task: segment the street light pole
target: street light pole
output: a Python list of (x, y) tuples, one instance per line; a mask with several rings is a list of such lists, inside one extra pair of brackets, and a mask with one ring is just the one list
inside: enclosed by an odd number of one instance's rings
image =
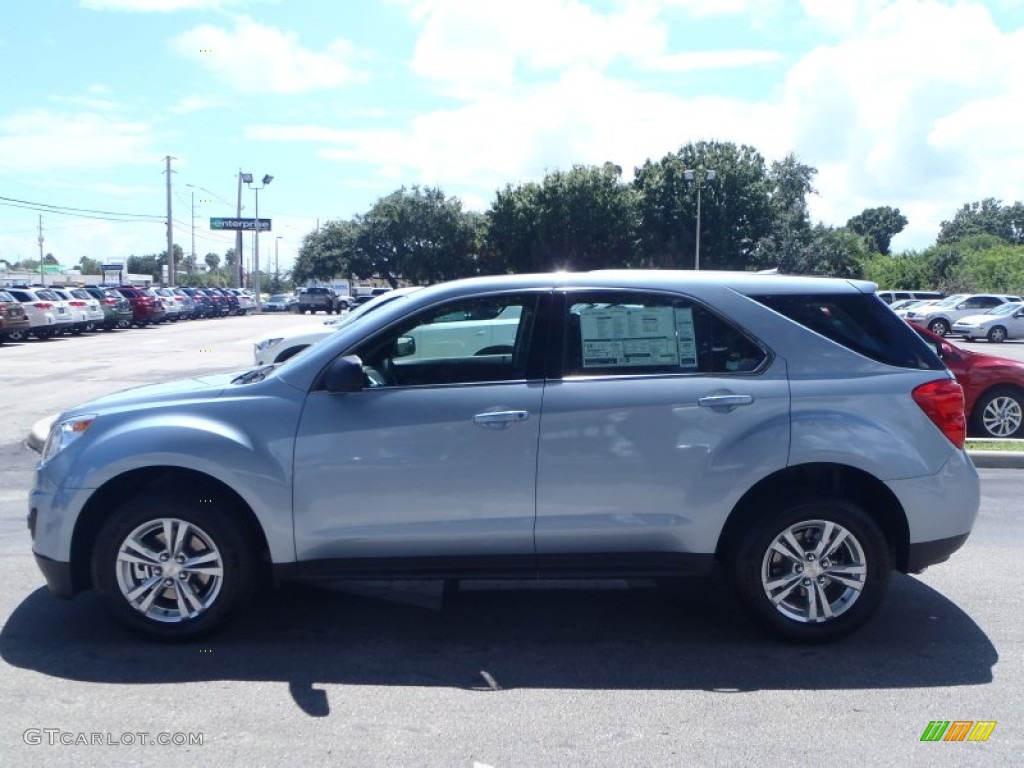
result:
[(283, 236), (277, 236), (275, 240), (275, 278), (279, 272), (278, 251), (279, 242)]
[(258, 205), (258, 192), (270, 184), (274, 177), (268, 174), (263, 177), (262, 186), (256, 187), (252, 186), (253, 174), (241, 174), (240, 177), (255, 193), (254, 247), (254, 253), (253, 268), (250, 281), (255, 295), (256, 311), (260, 312), (262, 308), (259, 265), (259, 241), (260, 225)]
[(697, 171), (688, 169), (684, 171), (684, 178), (690, 183), (695, 185), (697, 190), (696, 228), (695, 245), (694, 270), (700, 271), (700, 247), (701, 225), (701, 197), (702, 187), (704, 182), (712, 181), (716, 179), (716, 171), (710, 169), (704, 170), (702, 178), (697, 178)]

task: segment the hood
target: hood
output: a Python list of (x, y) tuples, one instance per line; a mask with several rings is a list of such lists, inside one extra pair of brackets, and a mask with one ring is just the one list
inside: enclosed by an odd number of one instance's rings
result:
[(983, 368), (1010, 368), (1014, 369), (1024, 376), (1024, 362), (1008, 358), (1000, 357), (985, 353), (967, 350), (962, 347), (957, 347), (958, 352), (966, 359), (970, 359), (972, 368), (976, 369)]
[(157, 384), (146, 385), (124, 390), (92, 400), (69, 410), (68, 415), (77, 413), (120, 410), (124, 408), (169, 403), (177, 400), (199, 398), (209, 399), (217, 397), (244, 370), (176, 380)]

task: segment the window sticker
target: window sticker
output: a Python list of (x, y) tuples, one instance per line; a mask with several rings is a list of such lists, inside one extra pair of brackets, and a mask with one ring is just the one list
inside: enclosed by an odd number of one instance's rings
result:
[[(583, 308), (580, 313), (581, 342), (584, 368), (613, 367), (679, 366), (681, 344), (677, 342), (677, 321), (672, 307), (618, 307)], [(690, 320), (690, 344), (693, 348), (692, 314)]]
[(679, 366), (689, 368), (697, 368), (697, 357), (696, 334), (694, 324), (692, 308), (679, 308), (674, 310), (678, 346)]

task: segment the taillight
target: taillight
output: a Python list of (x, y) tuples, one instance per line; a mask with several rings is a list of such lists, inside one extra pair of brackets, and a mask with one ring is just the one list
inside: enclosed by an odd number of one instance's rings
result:
[(72, 301), (68, 304), (73, 307), (83, 307), (87, 306), (85, 301)]
[(913, 398), (918, 405), (940, 430), (957, 448), (963, 449), (966, 438), (966, 423), (964, 411), (964, 398), (962, 386), (952, 379), (941, 379), (918, 386), (912, 392)]
[(104, 305), (115, 306), (119, 305), (119, 300), (112, 298), (107, 298), (103, 300)]
[(54, 305), (50, 303), (46, 302), (36, 302), (31, 305), (37, 309), (46, 310), (52, 309)]

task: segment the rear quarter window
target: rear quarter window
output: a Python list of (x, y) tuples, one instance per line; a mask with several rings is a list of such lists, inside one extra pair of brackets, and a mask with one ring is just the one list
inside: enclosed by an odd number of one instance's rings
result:
[(794, 294), (790, 295), (753, 295), (751, 298), (795, 322), (857, 353), (884, 364), (905, 368), (928, 370), (940, 370), (945, 367), (941, 360), (913, 331), (910, 326), (889, 309), (887, 305), (875, 295), (857, 294)]

